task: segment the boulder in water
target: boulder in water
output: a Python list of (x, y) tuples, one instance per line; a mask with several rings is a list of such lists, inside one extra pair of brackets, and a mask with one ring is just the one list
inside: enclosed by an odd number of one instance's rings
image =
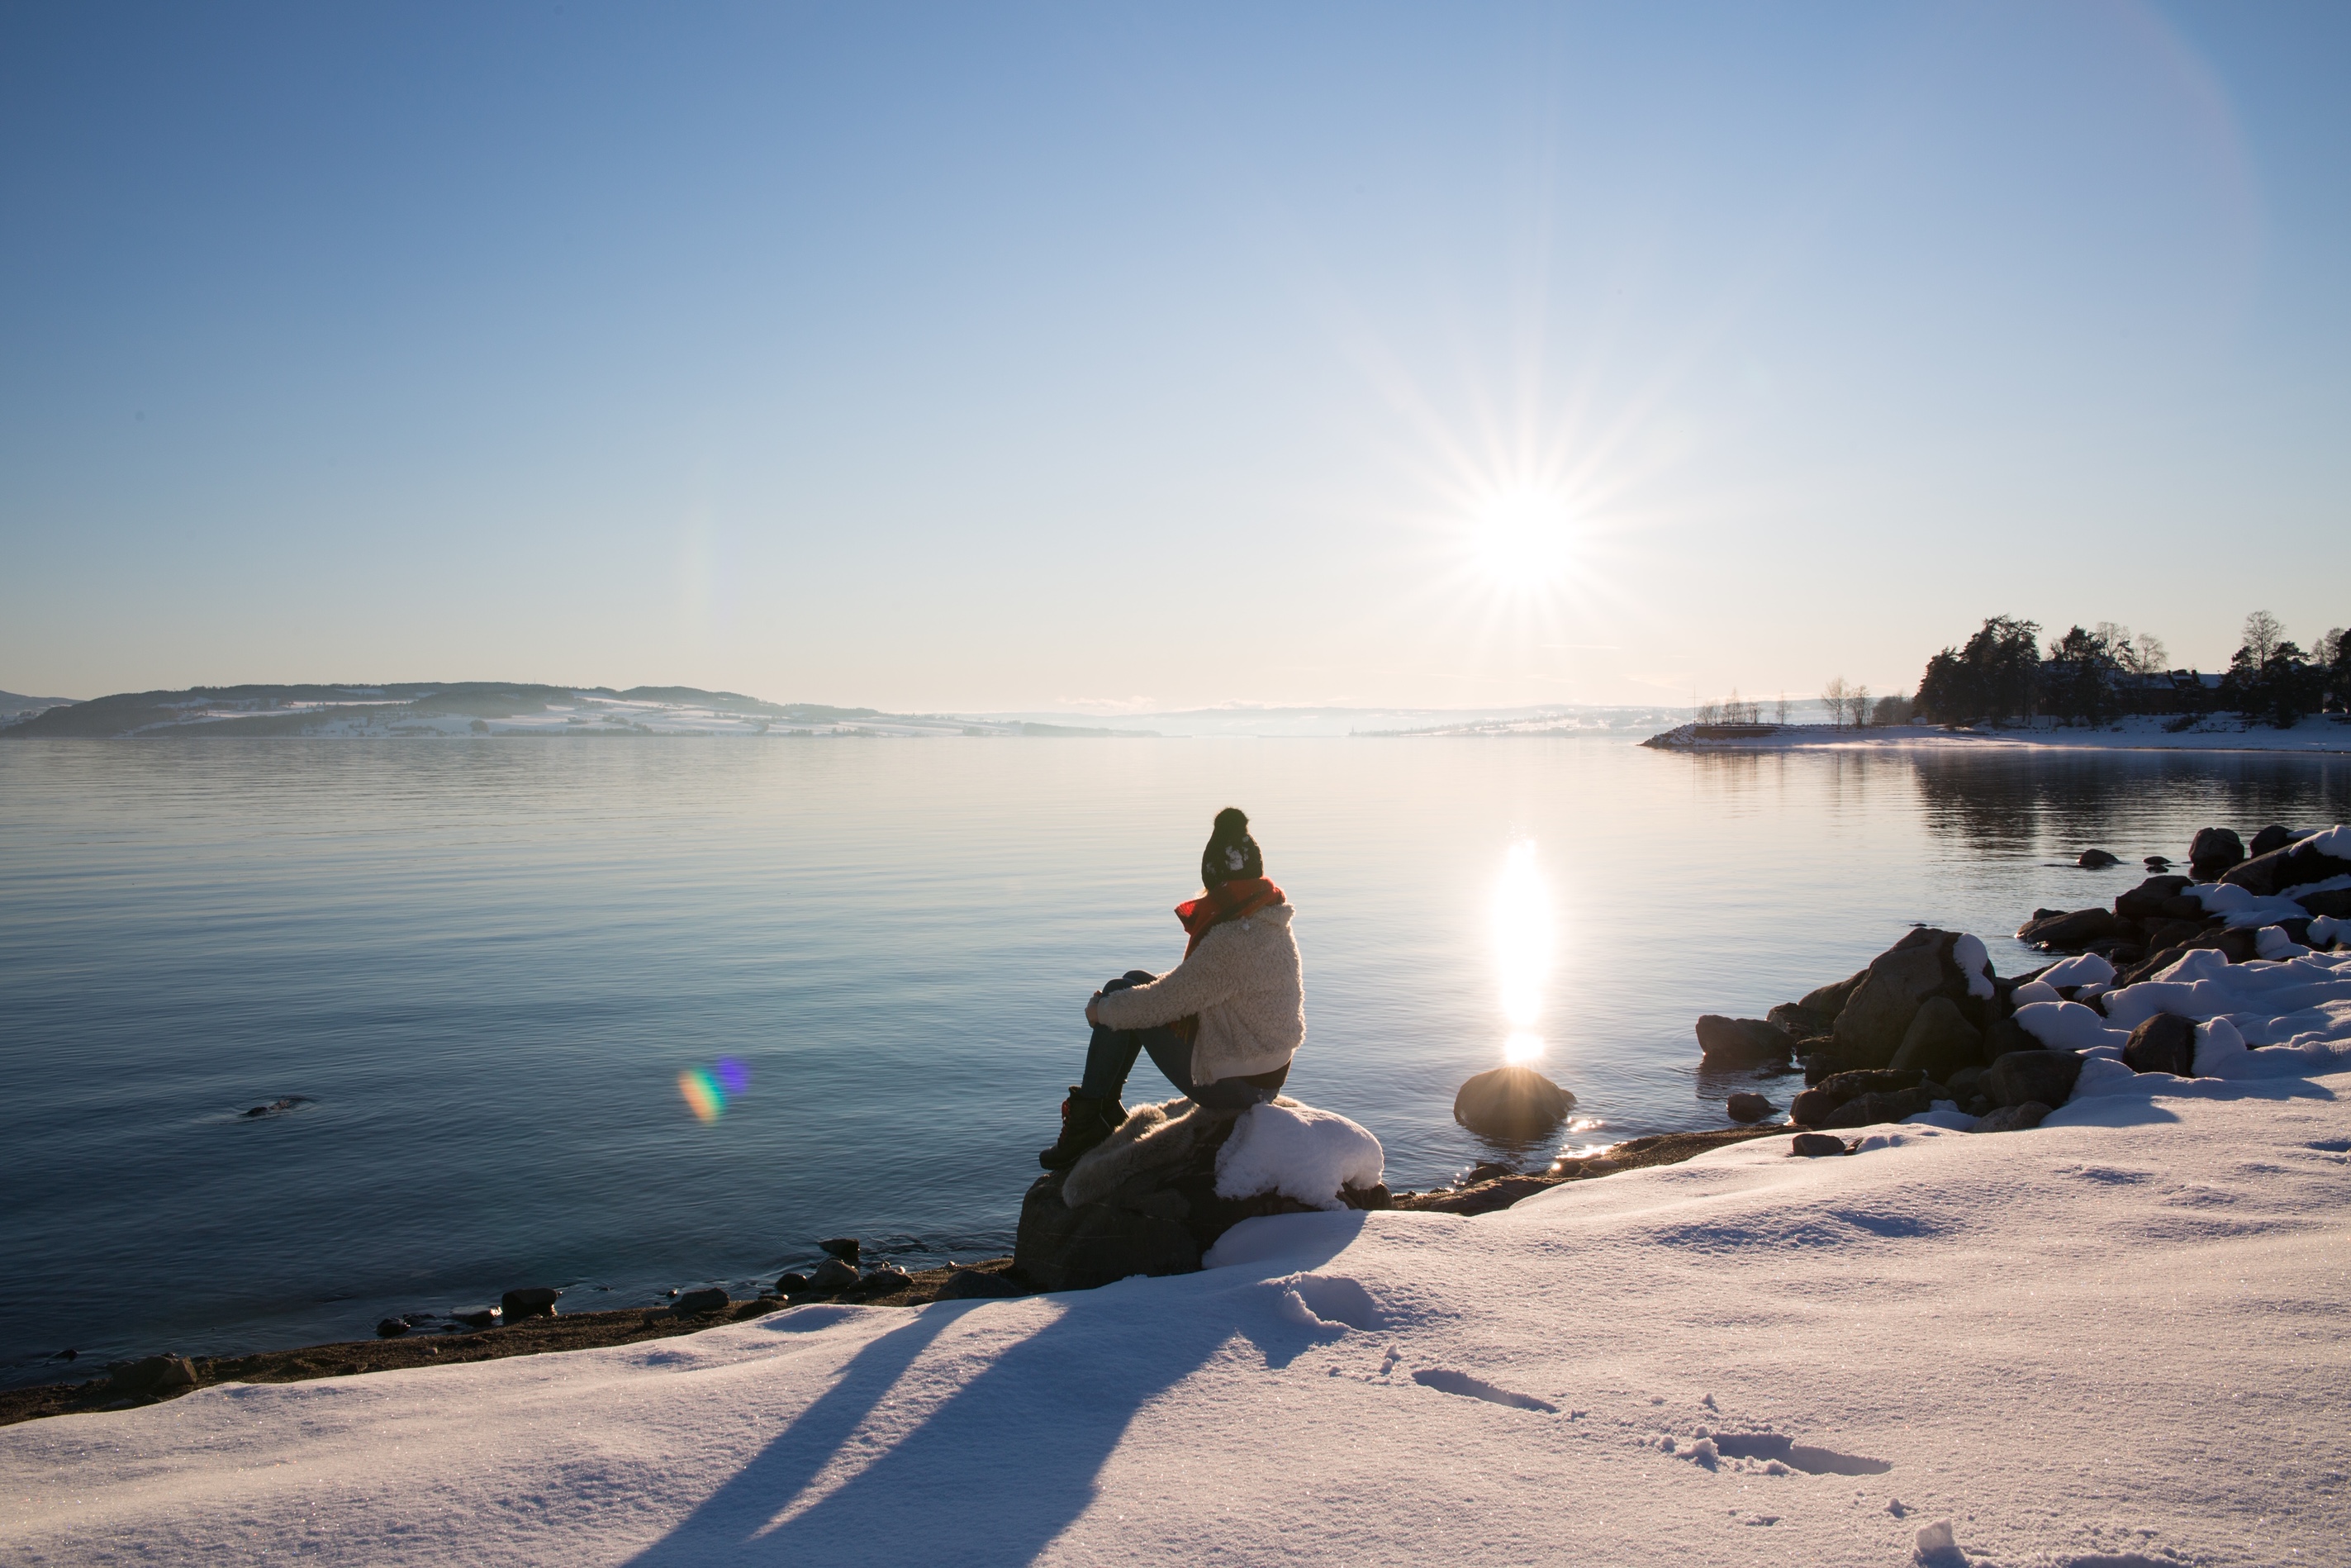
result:
[(1458, 1092), (1453, 1112), (1458, 1124), (1483, 1135), (1512, 1142), (1544, 1137), (1562, 1122), (1577, 1102), (1574, 1095), (1527, 1066), (1510, 1065), (1472, 1075)]
[(1703, 1014), (1697, 1021), (1696, 1033), (1708, 1066), (1735, 1068), (1758, 1066), (1788, 1060), (1796, 1052), (1796, 1041), (1781, 1025), (1765, 1020)]
[(505, 1322), (511, 1324), (525, 1318), (556, 1316), (555, 1304), (561, 1291), (551, 1288), (539, 1287), (507, 1291), (502, 1296), (501, 1315)]
[(2199, 878), (2209, 879), (2243, 861), (2247, 855), (2242, 842), (2234, 831), (2226, 828), (2208, 827), (2198, 831), (2192, 839), (2189, 857), (2192, 868)]

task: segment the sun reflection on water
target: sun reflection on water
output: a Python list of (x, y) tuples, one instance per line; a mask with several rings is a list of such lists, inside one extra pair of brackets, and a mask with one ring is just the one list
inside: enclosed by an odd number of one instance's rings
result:
[(1512, 1064), (1531, 1063), (1544, 1055), (1545, 1041), (1537, 1029), (1554, 956), (1555, 934), (1549, 894), (1535, 861), (1535, 843), (1523, 840), (1510, 846), (1494, 897), (1493, 914), (1495, 954), (1500, 984), (1500, 1009), (1510, 1030), (1504, 1043), (1505, 1061)]

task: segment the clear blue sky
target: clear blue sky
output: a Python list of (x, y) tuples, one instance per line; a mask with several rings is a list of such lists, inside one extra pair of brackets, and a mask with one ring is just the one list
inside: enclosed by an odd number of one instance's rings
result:
[(1890, 690), (1990, 612), (2143, 626), (2207, 669), (2225, 661), (2245, 611), (2270, 608), (2306, 643), (2351, 608), (2351, 6), (2091, 5), (595, 7), (10, 5), (0, 35), (0, 687), (47, 695), (246, 680), (473, 678), (682, 683), (900, 708), (1666, 700), (1856, 679)]

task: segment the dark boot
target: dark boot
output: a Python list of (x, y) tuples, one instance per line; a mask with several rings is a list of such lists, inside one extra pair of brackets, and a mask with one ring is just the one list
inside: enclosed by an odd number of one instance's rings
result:
[(1098, 1098), (1082, 1093), (1077, 1086), (1072, 1086), (1061, 1106), (1062, 1126), (1059, 1141), (1040, 1154), (1040, 1165), (1050, 1170), (1064, 1170), (1074, 1165), (1083, 1155), (1108, 1138), (1125, 1120), (1126, 1111), (1114, 1098)]

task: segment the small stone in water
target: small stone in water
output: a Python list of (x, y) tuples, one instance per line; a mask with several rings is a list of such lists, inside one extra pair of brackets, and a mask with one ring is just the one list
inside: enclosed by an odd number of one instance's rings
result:
[(860, 1260), (861, 1243), (857, 1238), (835, 1238), (819, 1241), (820, 1249), (845, 1263), (854, 1266)]
[(1758, 1121), (1771, 1113), (1774, 1108), (1764, 1095), (1750, 1092), (1740, 1092), (1729, 1096), (1726, 1107), (1729, 1114), (1735, 1122), (1750, 1123)]
[(474, 1307), (453, 1312), (450, 1316), (453, 1321), (471, 1328), (483, 1329), (489, 1327), (494, 1320), (495, 1314), (492, 1309), (486, 1307)]
[(397, 1337), (408, 1333), (413, 1325), (407, 1318), (395, 1316), (380, 1321), (375, 1329), (376, 1335), (384, 1338)]
[(503, 1319), (509, 1324), (525, 1318), (542, 1316), (552, 1317), (556, 1315), (555, 1303), (561, 1292), (552, 1288), (538, 1287), (507, 1291), (503, 1295), (501, 1306)]
[(779, 1295), (789, 1296), (806, 1290), (810, 1283), (808, 1276), (797, 1271), (787, 1271), (780, 1276), (776, 1283), (776, 1292)]

